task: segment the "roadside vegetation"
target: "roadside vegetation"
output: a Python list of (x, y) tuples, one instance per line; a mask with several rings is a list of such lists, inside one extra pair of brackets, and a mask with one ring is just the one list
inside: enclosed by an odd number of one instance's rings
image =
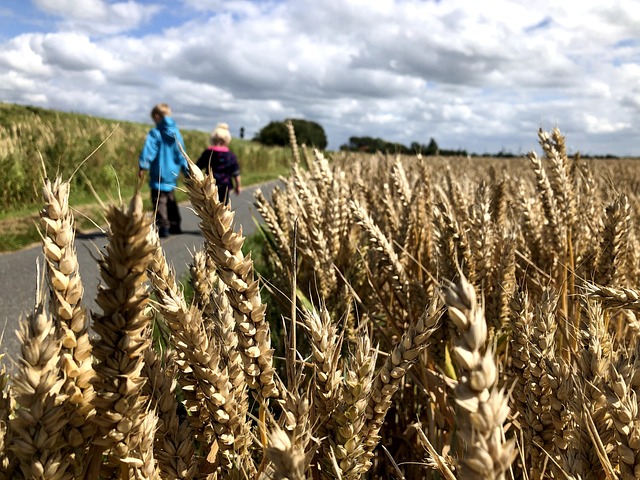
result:
[[(71, 202), (77, 210), (78, 228), (82, 230), (95, 228), (94, 222), (103, 221), (95, 196), (107, 203), (120, 195), (125, 198), (132, 196), (137, 172), (137, 159), (146, 135), (152, 125), (117, 121), (32, 107), (0, 103), (0, 188), (3, 194), (0, 200), (0, 251), (14, 250), (39, 240), (36, 227), (42, 184), (42, 164), (46, 165), (46, 171), (70, 180)], [(243, 185), (249, 185), (277, 178), (287, 172), (288, 149), (280, 147), (267, 147), (258, 143), (233, 138), (231, 147), (241, 161)], [(187, 153), (196, 158), (209, 143), (208, 132), (182, 130)], [(186, 194), (179, 194), (178, 199), (185, 200)], [(150, 196), (143, 190), (143, 199)]]

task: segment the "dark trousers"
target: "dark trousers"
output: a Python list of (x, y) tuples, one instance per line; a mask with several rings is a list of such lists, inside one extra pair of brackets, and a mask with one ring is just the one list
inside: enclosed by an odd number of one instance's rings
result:
[(219, 201), (224, 203), (227, 204), (229, 203), (229, 194), (232, 188), (232, 186), (227, 184), (218, 184), (217, 187), (218, 187), (218, 191)]
[(158, 230), (162, 230), (179, 231), (181, 226), (181, 218), (178, 206), (175, 199), (175, 195), (174, 191), (166, 191), (151, 190), (151, 197), (155, 214), (155, 220)]

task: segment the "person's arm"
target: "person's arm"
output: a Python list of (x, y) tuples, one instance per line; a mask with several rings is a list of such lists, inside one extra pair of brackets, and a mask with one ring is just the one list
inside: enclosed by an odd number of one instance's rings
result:
[(210, 162), (213, 154), (212, 150), (206, 148), (201, 154), (196, 163), (198, 167), (205, 175), (208, 173), (209, 169)]
[(234, 180), (235, 186), (234, 190), (236, 194), (239, 194), (241, 190), (241, 178), (240, 173), (241, 173), (239, 164), (236, 155), (232, 153), (231, 162), (232, 173), (231, 175)]
[(151, 130), (148, 134), (145, 141), (144, 145), (139, 157), (139, 171), (138, 173), (139, 177), (144, 177), (144, 170), (149, 170), (151, 162), (155, 159), (158, 153), (158, 143), (157, 139), (153, 133), (155, 131)]

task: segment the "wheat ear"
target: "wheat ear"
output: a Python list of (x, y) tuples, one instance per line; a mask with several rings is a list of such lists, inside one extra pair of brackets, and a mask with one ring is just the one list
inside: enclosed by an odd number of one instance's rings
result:
[(193, 207), (200, 219), (200, 227), (207, 241), (206, 246), (207, 252), (215, 264), (219, 277), (228, 287), (227, 293), (234, 317), (239, 338), (239, 346), (243, 359), (247, 384), (263, 398), (268, 398), (277, 395), (277, 389), (273, 378), (274, 374), (270, 333), (270, 328), (265, 319), (266, 306), (261, 302), (259, 284), (254, 278), (253, 262), (249, 256), (245, 257), (240, 249), (245, 241), (241, 231), (234, 232), (232, 226), (234, 215), (229, 206), (218, 200), (216, 183), (212, 174), (205, 176), (195, 164), (190, 163), (191, 175), (186, 184)]
[(188, 420), (180, 421), (177, 414), (178, 406), (176, 373), (175, 354), (166, 351), (161, 358), (152, 348), (145, 350), (144, 374), (148, 380), (144, 388), (144, 394), (151, 399), (151, 404), (158, 413), (158, 420), (153, 447), (154, 456), (161, 474), (164, 478), (191, 480), (195, 476), (198, 466), (195, 456), (195, 446)]
[[(367, 431), (366, 406), (373, 386), (372, 382), (377, 360), (377, 350), (371, 349), (371, 341), (368, 334), (362, 332), (357, 338), (354, 352), (349, 365), (345, 367), (343, 379), (341, 400), (334, 414), (334, 421), (336, 428), (329, 442), (329, 447), (334, 448), (336, 460), (344, 479), (358, 479), (366, 472), (367, 468), (361, 461), (366, 448), (362, 440)], [(329, 457), (324, 447), (325, 457), (325, 470), (331, 472), (327, 461)]]
[(343, 337), (339, 335), (337, 327), (332, 321), (326, 308), (323, 304), (318, 312), (316, 309), (304, 311), (303, 318), (312, 351), (312, 364), (314, 365), (313, 378), (314, 383), (312, 407), (312, 417), (316, 426), (314, 434), (317, 438), (324, 438), (328, 432), (334, 430), (333, 419), (333, 414), (340, 397), (341, 374), (339, 368), (340, 353)]
[(292, 121), (287, 121), (286, 126), (288, 131), (290, 146), (292, 150), (293, 156), (293, 160), (295, 164), (300, 164), (300, 156), (294, 127)]
[(434, 211), (434, 226), (435, 240), (437, 251), (437, 256), (434, 260), (441, 262), (437, 267), (437, 271), (440, 277), (447, 278), (455, 278), (458, 272), (458, 265), (461, 265), (464, 272), (470, 282), (475, 283), (475, 264), (471, 252), (471, 248), (467, 234), (455, 217), (455, 211), (451, 205), (451, 198), (448, 202), (442, 201), (437, 202)]
[(444, 296), (450, 318), (460, 334), (454, 341), (453, 358), (460, 371), (459, 380), (454, 392), (461, 415), (459, 419), (459, 432), (465, 443), (464, 456), (461, 462), (459, 476), (466, 479), (505, 479), (505, 474), (516, 454), (514, 440), (503, 441), (503, 425), (509, 413), (508, 398), (503, 389), (498, 388), (498, 372), (491, 349), (486, 347), (487, 335), (487, 326), (482, 308), (477, 303), (474, 289), (462, 275), (458, 283), (445, 288)]
[[(237, 345), (237, 337), (230, 339), (228, 330), (233, 331), (235, 324), (226, 294), (226, 288), (219, 287), (220, 293), (211, 297), (212, 307), (206, 307), (212, 317), (205, 320), (196, 306), (187, 307), (182, 292), (178, 289), (173, 270), (167, 266), (156, 233), (153, 242), (156, 248), (152, 269), (151, 280), (158, 297), (158, 306), (175, 338), (174, 344), (181, 358), (178, 362), (182, 372), (180, 379), (186, 397), (186, 405), (193, 429), (198, 433), (198, 439), (208, 458), (210, 449), (222, 451), (220, 461), (209, 462), (207, 457), (201, 463), (212, 463), (205, 468), (219, 468), (226, 472), (239, 466), (250, 473), (255, 470), (248, 454), (248, 427), (246, 421), (247, 404), (244, 377), (240, 372), (241, 359), (233, 354)], [(206, 325), (208, 321), (214, 322), (213, 329)]]
[(190, 277), (190, 282), (194, 296), (193, 300), (199, 311), (204, 311), (210, 303), (213, 287), (216, 281), (215, 268), (210, 259), (203, 250), (198, 250), (193, 255), (192, 263), (189, 265)]
[(292, 440), (290, 434), (275, 423), (271, 428), (269, 435), (269, 445), (267, 448), (267, 456), (270, 462), (269, 470), (267, 478), (275, 480), (304, 480), (307, 478), (305, 473), (308, 468), (308, 459), (303, 446), (298, 442)]
[(537, 179), (536, 187), (538, 192), (542, 197), (542, 205), (545, 217), (547, 221), (545, 228), (545, 232), (547, 232), (546, 239), (551, 246), (555, 247), (555, 251), (564, 256), (566, 241), (556, 199), (548, 177), (541, 160), (535, 152), (531, 152), (527, 155), (530, 161)]
[(60, 352), (61, 348), (59, 331), (56, 327), (52, 318), (45, 310), (41, 295), (32, 314), (20, 322), (19, 337), (22, 355), (17, 372), (13, 379), (12, 392), (16, 404), (10, 424), (12, 439), (12, 451), (18, 461), (23, 478), (41, 479), (58, 478), (64, 480), (74, 478), (69, 465), (72, 451), (66, 443), (62, 433), (66, 423), (65, 403), (67, 399), (62, 389), (65, 380), (60, 378), (58, 370), (61, 360)]
[(614, 438), (612, 456), (617, 462), (620, 480), (629, 480), (637, 478), (640, 471), (640, 413), (638, 403), (637, 392), (632, 384), (634, 376), (638, 374), (639, 366), (625, 359), (621, 365), (610, 364), (605, 385), (605, 397), (607, 401), (607, 409), (611, 418)]
[(349, 204), (353, 215), (368, 237), (369, 242), (380, 257), (380, 269), (386, 273), (389, 280), (394, 289), (399, 292), (406, 292), (408, 280), (405, 270), (394, 248), (382, 231), (363, 207), (352, 201)]
[(629, 247), (631, 208), (627, 196), (622, 194), (610, 205), (606, 209), (606, 216), (604, 220), (604, 228), (601, 235), (600, 248), (597, 259), (595, 282), (604, 285), (618, 285), (625, 286), (625, 263)]
[(145, 402), (141, 392), (145, 378), (141, 375), (144, 359), (144, 350), (149, 347), (150, 315), (146, 310), (148, 299), (147, 286), (147, 267), (151, 259), (154, 247), (150, 240), (150, 235), (152, 219), (144, 213), (141, 195), (136, 192), (128, 207), (111, 207), (107, 214), (110, 230), (107, 252), (100, 262), (101, 276), (106, 285), (100, 285), (96, 301), (104, 313), (94, 315), (93, 327), (99, 338), (94, 341), (93, 350), (95, 359), (94, 368), (96, 375), (93, 380), (95, 392), (94, 402), (99, 433), (94, 442), (90, 474), (97, 475), (94, 469), (104, 451), (109, 451), (110, 466), (126, 471), (128, 462), (141, 459), (130, 456), (138, 449), (139, 429), (145, 417)]
[(50, 290), (51, 311), (63, 332), (62, 345), (63, 368), (66, 379), (63, 389), (70, 398), (66, 403), (70, 420), (65, 430), (65, 435), (69, 444), (74, 447), (78, 447), (86, 443), (95, 433), (95, 425), (92, 420), (95, 410), (92, 404), (94, 393), (91, 379), (94, 375), (91, 358), (91, 345), (88, 333), (89, 319), (85, 309), (82, 305), (83, 288), (79, 272), (79, 266), (74, 243), (74, 218), (68, 203), (70, 185), (58, 177), (53, 183), (46, 179), (43, 186), (44, 207), (40, 213), (43, 232), (43, 250), (47, 263), (47, 268)]
[(151, 231), (150, 243), (154, 246), (154, 253), (149, 266), (149, 276), (158, 300), (158, 308), (172, 335), (171, 345), (175, 349), (177, 357), (175, 362), (179, 370), (178, 381), (187, 404), (195, 405), (195, 409), (188, 417), (192, 433), (195, 439), (204, 446), (211, 439), (205, 433), (207, 420), (199, 416), (200, 407), (197, 379), (191, 366), (191, 362), (196, 361), (200, 336), (206, 329), (202, 328), (202, 313), (195, 305), (190, 308), (186, 305), (184, 296), (176, 281), (174, 269), (167, 263), (156, 228)]
[(379, 432), (391, 403), (392, 396), (400, 387), (407, 372), (420, 356), (433, 332), (437, 329), (440, 316), (437, 300), (433, 301), (416, 322), (412, 323), (392, 350), (381, 368), (376, 375), (366, 409), (366, 415), (367, 421), (366, 432), (363, 436), (365, 451), (360, 461), (364, 468), (363, 472), (370, 468), (373, 451), (380, 441)]
[(11, 465), (13, 460), (12, 455), (8, 447), (12, 443), (11, 438), (11, 434), (9, 428), (10, 415), (12, 411), (11, 402), (11, 396), (9, 388), (9, 378), (4, 363), (4, 355), (0, 355), (0, 479), (5, 480), (9, 479)]
[(623, 308), (635, 311), (640, 311), (640, 293), (634, 289), (621, 287), (620, 288), (604, 286), (586, 282), (584, 286), (585, 293), (588, 297), (599, 300), (605, 308)]
[(273, 235), (277, 248), (275, 252), (280, 263), (280, 268), (288, 263), (282, 260), (291, 258), (290, 239), (287, 233), (283, 229), (277, 218), (276, 213), (273, 206), (269, 203), (260, 189), (258, 189), (254, 194), (255, 203), (254, 204), (265, 222), (269, 230)]
[(295, 189), (293, 193), (301, 220), (299, 233), (302, 240), (300, 247), (301, 252), (306, 254), (314, 267), (314, 276), (317, 282), (320, 298), (329, 298), (335, 291), (337, 284), (337, 279), (330, 248), (327, 247), (331, 241), (325, 234), (323, 229), (322, 200), (318, 193), (318, 188), (300, 169), (298, 165), (294, 165), (292, 169), (292, 177), (294, 181)]

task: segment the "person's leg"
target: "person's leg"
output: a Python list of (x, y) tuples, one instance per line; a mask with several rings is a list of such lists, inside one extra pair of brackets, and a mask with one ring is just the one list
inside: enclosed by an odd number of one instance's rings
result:
[(170, 224), (169, 220), (167, 204), (168, 200), (166, 192), (156, 190), (152, 190), (152, 208), (154, 208), (155, 214), (155, 221), (160, 237), (168, 237)]
[(219, 184), (218, 186), (217, 184), (218, 190), (219, 201), (225, 204), (229, 203), (228, 202), (228, 195), (230, 190), (228, 185), (224, 184)]
[(181, 217), (178, 205), (175, 198), (175, 191), (170, 191), (172, 192), (167, 192), (167, 201), (168, 217), (170, 225), (169, 226), (169, 233), (174, 234), (182, 234), (181, 225)]

